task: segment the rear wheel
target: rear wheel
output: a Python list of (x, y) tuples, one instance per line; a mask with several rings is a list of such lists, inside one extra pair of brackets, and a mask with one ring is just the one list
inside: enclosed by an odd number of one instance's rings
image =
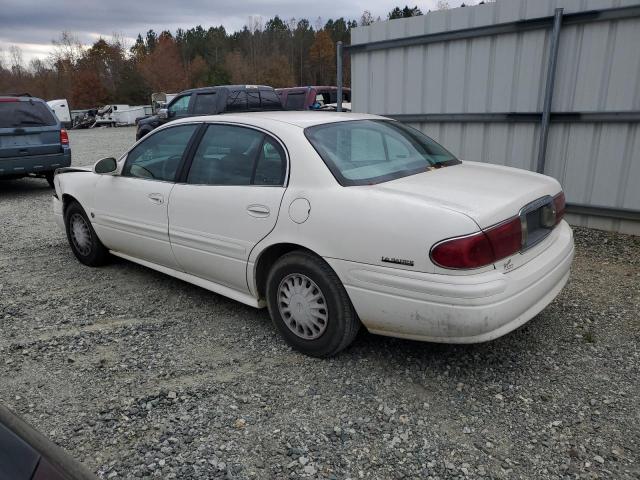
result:
[(68, 241), (74, 254), (80, 262), (86, 265), (94, 267), (103, 265), (108, 262), (109, 254), (107, 249), (99, 240), (90, 222), (80, 204), (74, 201), (65, 209), (65, 224)]
[(282, 256), (272, 268), (268, 276), (266, 293), (269, 311), (273, 322), (288, 343), (294, 348), (308, 355), (319, 357), (328, 357), (337, 354), (351, 343), (358, 332), (360, 324), (346, 291), (336, 274), (326, 262), (313, 254), (302, 251), (295, 251)]

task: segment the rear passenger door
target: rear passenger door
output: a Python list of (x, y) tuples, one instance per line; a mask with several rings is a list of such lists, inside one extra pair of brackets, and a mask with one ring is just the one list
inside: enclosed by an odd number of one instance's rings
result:
[(242, 292), (249, 292), (246, 277), (247, 261), (252, 248), (274, 228), (285, 189), (287, 172), (287, 159), (284, 148), (275, 138), (260, 130), (231, 124), (210, 124), (207, 129), (194, 155), (183, 182), (175, 186), (169, 199), (169, 233), (172, 249), (181, 268), (186, 272)]

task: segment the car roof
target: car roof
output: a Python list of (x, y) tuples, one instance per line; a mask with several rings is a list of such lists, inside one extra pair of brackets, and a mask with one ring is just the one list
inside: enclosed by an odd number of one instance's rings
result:
[(264, 85), (255, 85), (244, 84), (240, 85), (222, 85), (202, 87), (185, 90), (180, 92), (178, 95), (188, 93), (209, 92), (226, 89), (230, 91), (245, 90), (253, 90), (257, 89), (260, 90), (274, 90), (273, 87)]
[(315, 111), (262, 111), (260, 112), (252, 112), (203, 116), (199, 117), (191, 117), (171, 122), (172, 124), (181, 123), (197, 120), (208, 122), (236, 122), (248, 124), (252, 124), (252, 120), (258, 121), (265, 120), (289, 124), (302, 128), (323, 124), (357, 120), (364, 120), (368, 119), (372, 120), (389, 119), (377, 115), (358, 113)]

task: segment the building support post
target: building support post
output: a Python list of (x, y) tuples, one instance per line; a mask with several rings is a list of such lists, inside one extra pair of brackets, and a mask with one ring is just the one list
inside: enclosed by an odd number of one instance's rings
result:
[(544, 173), (545, 169), (547, 145), (552, 104), (559, 45), (560, 34), (563, 12), (563, 8), (556, 8), (555, 10), (549, 53), (547, 73), (546, 78), (545, 93), (540, 132), (539, 150), (536, 171), (539, 173)]
[(337, 41), (337, 83), (336, 81), (337, 88), (337, 106), (336, 110), (341, 113), (342, 109), (343, 85), (343, 45), (342, 41)]

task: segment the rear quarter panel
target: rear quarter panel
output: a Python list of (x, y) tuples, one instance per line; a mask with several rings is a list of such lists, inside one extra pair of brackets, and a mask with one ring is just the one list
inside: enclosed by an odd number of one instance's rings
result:
[[(434, 272), (435, 267), (430, 260), (429, 253), (431, 246), (442, 239), (479, 230), (477, 224), (468, 216), (420, 199), (377, 191), (369, 186), (347, 187), (340, 186), (322, 160), (303, 135), (289, 135), (285, 140), (291, 160), (289, 184), (282, 201), (278, 219), (273, 231), (254, 248), (249, 259), (250, 269), (265, 249), (272, 245), (280, 243), (296, 243), (324, 257), (424, 272)], [(302, 197), (310, 203), (310, 212), (307, 220), (301, 223), (294, 222), (289, 212), (292, 202)], [(384, 262), (383, 258), (413, 261), (413, 265)]]

